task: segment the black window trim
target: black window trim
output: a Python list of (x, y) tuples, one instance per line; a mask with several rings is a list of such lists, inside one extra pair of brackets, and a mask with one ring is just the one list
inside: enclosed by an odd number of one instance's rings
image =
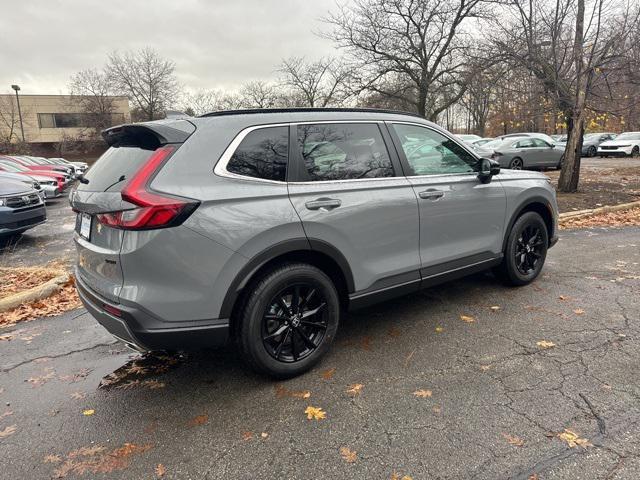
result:
[[(447, 131), (438, 129), (426, 124), (416, 122), (400, 121), (395, 120), (391, 121), (386, 121), (385, 123), (401, 162), (401, 164), (407, 178), (425, 179), (455, 177), (465, 176), (477, 178), (479, 167), (479, 161), (481, 157), (476, 153), (464, 145), (464, 143), (457, 139)], [(411, 175), (407, 173), (413, 171), (404, 153), (400, 139), (392, 126), (397, 124), (416, 126), (430, 130), (443, 136), (452, 141), (469, 154), (472, 158), (476, 159), (476, 165), (473, 165), (474, 171), (470, 172), (454, 173), (448, 173), (421, 175)]]

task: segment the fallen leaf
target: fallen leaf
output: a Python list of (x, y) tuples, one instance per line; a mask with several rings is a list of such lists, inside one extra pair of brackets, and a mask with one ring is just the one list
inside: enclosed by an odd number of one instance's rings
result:
[(163, 477), (166, 473), (166, 469), (163, 464), (158, 464), (155, 468), (154, 470), (157, 477)]
[(262, 432), (261, 435), (262, 438), (265, 439), (270, 435), (266, 432)]
[(322, 372), (321, 373), (322, 378), (326, 380), (330, 380), (334, 375), (336, 371), (336, 368), (332, 368), (325, 370)]
[(593, 446), (587, 439), (579, 437), (577, 433), (569, 429), (565, 429), (564, 432), (559, 433), (558, 436), (561, 440), (565, 441), (569, 446), (571, 448), (578, 446), (585, 448), (590, 447), (588, 446)]
[(86, 393), (85, 392), (81, 392), (77, 391), (70, 394), (71, 398), (78, 400), (83, 399), (86, 397)]
[(309, 406), (304, 411), (307, 415), (308, 420), (310, 420), (314, 419), (319, 421), (320, 420), (325, 418), (327, 413), (323, 411), (322, 408)]
[(432, 411), (437, 414), (440, 414), (441, 412), (441, 407), (438, 405), (436, 405), (432, 407)]
[(502, 433), (503, 437), (507, 440), (508, 443), (514, 446), (520, 447), (524, 445), (524, 441), (518, 437), (514, 436), (512, 436), (506, 433)]
[(539, 348), (546, 349), (551, 348), (556, 346), (555, 343), (554, 343), (550, 341), (543, 340), (536, 342), (536, 344)]
[(444, 330), (444, 328), (439, 326), (435, 328), (435, 332), (438, 333), (442, 333)]
[(208, 420), (208, 414), (204, 414), (196, 416), (189, 420), (188, 425), (191, 426), (199, 426), (205, 424)]
[(43, 461), (45, 463), (59, 463), (62, 461), (61, 457), (57, 455), (52, 455), (50, 454), (46, 456), (45, 457)]
[(244, 433), (243, 431), (242, 437), (244, 441), (248, 441), (252, 439), (253, 437), (253, 433), (250, 431), (245, 431)]
[(583, 315), (585, 312), (586, 311), (580, 308), (578, 308), (572, 311), (577, 315)]
[(303, 399), (310, 398), (311, 392), (307, 390), (297, 391), (292, 391), (281, 385), (277, 385), (275, 388), (276, 392), (276, 396), (279, 398), (288, 397)]
[(362, 389), (364, 385), (362, 384), (354, 384), (349, 386), (351, 387), (345, 392), (351, 396), (358, 396), (361, 392)]
[(2, 430), (0, 430), (0, 438), (4, 438), (9, 436), (15, 433), (16, 431), (17, 425), (10, 425), (12, 426), (8, 426)]
[(494, 305), (496, 306), (492, 306), (489, 308), (493, 311), (498, 311), (502, 308), (500, 306)]
[(467, 323), (471, 323), (475, 322), (475, 318), (473, 316), (467, 315), (460, 315), (460, 319)]
[(13, 339), (14, 338), (13, 335), (9, 334), (4, 334), (6, 335), (0, 335), (0, 341), (9, 341)]
[(151, 445), (138, 445), (125, 442), (122, 446), (109, 451), (105, 447), (99, 446), (85, 447), (72, 451), (68, 453), (65, 460), (53, 471), (53, 478), (64, 478), (70, 474), (74, 474), (78, 476), (90, 473), (94, 475), (108, 473), (119, 470), (123, 470), (130, 465), (132, 455), (143, 453), (152, 448)]
[(357, 459), (357, 454), (355, 451), (351, 450), (347, 447), (341, 447), (340, 449), (340, 453), (345, 462), (350, 463), (354, 463)]
[(95, 410), (93, 409), (86, 409), (81, 413), (85, 416), (90, 416), (95, 414)]
[(0, 420), (13, 414), (13, 411), (9, 410), (8, 410), (1, 414), (0, 415)]
[(412, 477), (405, 475), (401, 477), (400, 476), (400, 475), (394, 472), (393, 471), (391, 478), (391, 480), (412, 480)]
[(479, 367), (481, 371), (488, 371), (491, 367), (491, 365), (482, 365)]
[(418, 390), (413, 392), (413, 395), (417, 397), (424, 398), (428, 398), (432, 396), (432, 391), (430, 390), (420, 389)]

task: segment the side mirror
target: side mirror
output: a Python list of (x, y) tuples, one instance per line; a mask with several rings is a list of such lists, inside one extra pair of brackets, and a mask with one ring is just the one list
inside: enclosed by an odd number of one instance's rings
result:
[(500, 166), (498, 162), (494, 160), (486, 158), (481, 158), (479, 161), (479, 170), (478, 177), (481, 183), (490, 183), (492, 177), (500, 173)]

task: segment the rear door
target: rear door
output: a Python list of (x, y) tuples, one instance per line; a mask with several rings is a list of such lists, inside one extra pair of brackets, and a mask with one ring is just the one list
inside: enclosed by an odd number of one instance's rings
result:
[(387, 148), (390, 138), (378, 122), (318, 122), (292, 125), (292, 175), (289, 179), (289, 196), (311, 242), (325, 242), (340, 251), (352, 269), (356, 293), (364, 294), (402, 285), (408, 289), (419, 288), (419, 223), (416, 197), (408, 181), (404, 176), (394, 151)]
[(420, 219), (420, 252), (422, 267), (422, 275), (425, 280), (472, 264), (481, 264), (495, 259), (501, 253), (506, 206), (505, 191), (497, 178), (486, 184), (479, 182), (477, 171), (477, 159), (457, 142), (440, 132), (423, 125), (397, 122), (389, 124), (390, 130), (411, 184), (418, 198)]

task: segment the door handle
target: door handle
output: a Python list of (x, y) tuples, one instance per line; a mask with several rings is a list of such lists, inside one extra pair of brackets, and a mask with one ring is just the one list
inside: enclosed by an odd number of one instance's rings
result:
[(432, 189), (428, 189), (419, 193), (419, 197), (422, 199), (436, 200), (444, 196), (444, 191)]
[(341, 206), (341, 200), (337, 199), (327, 198), (320, 198), (315, 200), (311, 201), (305, 203), (306, 208), (309, 210), (321, 210), (328, 211)]

